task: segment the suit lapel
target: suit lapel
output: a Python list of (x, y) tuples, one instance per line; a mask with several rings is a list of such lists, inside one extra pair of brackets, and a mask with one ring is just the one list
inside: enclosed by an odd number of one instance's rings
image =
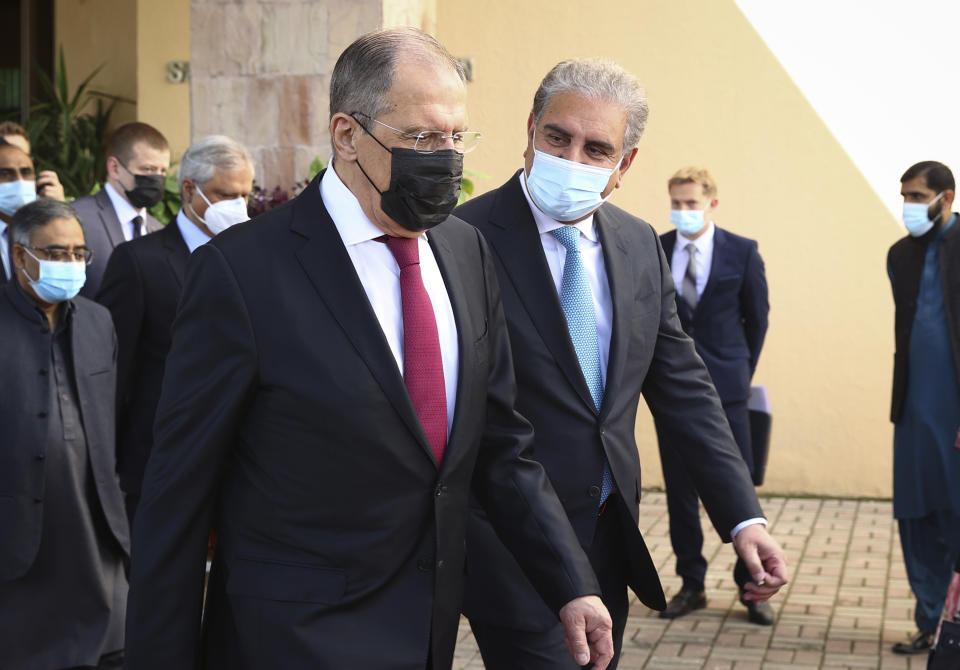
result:
[(661, 241), (668, 264), (672, 264), (672, 257), (673, 251), (676, 241), (677, 231), (672, 230), (662, 236)]
[(95, 200), (99, 207), (100, 218), (106, 234), (113, 248), (125, 241), (121, 224), (108, 194), (104, 188), (94, 196)]
[(294, 254), (319, 295), (388, 398), (430, 459), (435, 463), (430, 446), (411, 402), (400, 371), (341, 238), (323, 203), (319, 187), (321, 172), (293, 202), (291, 231), (307, 240)]
[(488, 241), (495, 249), (537, 331), (561, 369), (585, 404), (595, 411), (595, 405), (579, 364), (556, 288), (546, 261), (538, 229), (516, 175), (498, 191), (497, 200), (492, 210), (491, 225), (486, 229)]
[(186, 268), (190, 252), (183, 238), (175, 219), (156, 234), (164, 236), (163, 246), (167, 254), (167, 261), (178, 287), (182, 287), (182, 283)]
[(476, 332), (469, 324), (469, 312), (467, 307), (470, 297), (464, 285), (463, 277), (456, 257), (444, 234), (444, 228), (442, 225), (426, 233), (443, 279), (452, 307), (456, 326), (458, 345), (458, 385), (453, 423), (450, 427), (446, 450), (443, 461), (445, 465), (452, 462), (450, 450), (457, 443), (459, 426), (462, 424), (460, 408), (466, 407), (466, 401), (463, 395), (472, 385), (472, 379), (475, 370), (472, 347), (466, 346), (471, 343), (467, 338), (469, 333)]
[(610, 287), (613, 310), (613, 319), (604, 395), (605, 400), (601, 408), (601, 415), (608, 413), (611, 404), (605, 399), (615, 397), (621, 383), (626, 356), (632, 317), (631, 304), (635, 279), (627, 247), (619, 231), (620, 222), (602, 207), (596, 212), (594, 220), (602, 248), (607, 278)]

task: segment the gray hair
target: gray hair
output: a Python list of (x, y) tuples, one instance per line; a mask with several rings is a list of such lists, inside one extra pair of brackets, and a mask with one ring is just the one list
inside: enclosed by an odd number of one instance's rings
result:
[(446, 64), (465, 82), (466, 76), (462, 65), (432, 36), (414, 28), (404, 27), (377, 31), (361, 36), (346, 48), (337, 60), (331, 78), (329, 101), (331, 118), (338, 113), (351, 114), (359, 111), (374, 118), (390, 110), (385, 96), (394, 83), (397, 61), (401, 55), (435, 63)]
[(18, 244), (25, 247), (31, 245), (31, 240), (34, 230), (45, 226), (55, 219), (61, 218), (79, 220), (77, 213), (69, 203), (42, 197), (19, 208), (14, 214), (9, 224), (8, 235), (11, 244)]
[(533, 111), (535, 122), (539, 122), (551, 98), (558, 93), (569, 92), (594, 100), (609, 101), (622, 107), (628, 116), (624, 138), (624, 151), (630, 151), (638, 144), (646, 124), (649, 110), (645, 92), (634, 75), (612, 61), (602, 59), (586, 58), (562, 61), (552, 68), (544, 78), (534, 96)]
[(211, 135), (203, 138), (192, 144), (186, 151), (181, 159), (178, 170), (178, 183), (181, 190), (185, 179), (190, 179), (197, 185), (201, 186), (214, 177), (215, 172), (219, 169), (231, 170), (241, 168), (248, 164), (253, 171), (253, 163), (251, 155), (244, 145), (229, 137), (221, 135)]

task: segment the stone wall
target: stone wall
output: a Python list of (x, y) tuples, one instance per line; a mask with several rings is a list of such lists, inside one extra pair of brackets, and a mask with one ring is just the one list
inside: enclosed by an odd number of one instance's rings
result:
[(435, 0), (191, 0), (191, 135), (194, 140), (210, 134), (226, 134), (246, 144), (255, 157), (257, 183), (269, 189), (278, 185), (289, 190), (296, 181), (303, 179), (314, 156), (329, 160), (328, 105), (329, 76), (339, 54), (359, 35), (389, 25), (407, 24), (433, 31), (435, 20)]

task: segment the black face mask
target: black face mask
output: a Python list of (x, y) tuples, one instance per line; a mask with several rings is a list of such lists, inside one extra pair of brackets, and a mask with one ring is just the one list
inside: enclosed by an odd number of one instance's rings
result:
[(410, 231), (419, 232), (429, 229), (443, 222), (457, 205), (461, 190), (463, 155), (451, 149), (437, 151), (430, 153), (420, 153), (412, 149), (395, 148), (390, 150), (372, 135), (367, 133), (382, 147), (391, 154), (391, 182), (387, 191), (380, 191), (357, 161), (360, 170), (381, 196), (381, 209), (393, 220)]
[(151, 208), (162, 200), (164, 194), (166, 177), (164, 175), (156, 174), (145, 175), (133, 174), (130, 170), (123, 166), (125, 170), (134, 177), (135, 185), (133, 189), (129, 190), (124, 190), (126, 197), (135, 208)]

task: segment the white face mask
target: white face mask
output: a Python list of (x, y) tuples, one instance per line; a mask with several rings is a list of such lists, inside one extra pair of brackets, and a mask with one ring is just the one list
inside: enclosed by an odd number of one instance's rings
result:
[(211, 203), (198, 186), (197, 191), (208, 205), (205, 217), (201, 217), (191, 206), (193, 213), (209, 230), (214, 235), (218, 235), (226, 229), (249, 219), (246, 202), (243, 197)]

